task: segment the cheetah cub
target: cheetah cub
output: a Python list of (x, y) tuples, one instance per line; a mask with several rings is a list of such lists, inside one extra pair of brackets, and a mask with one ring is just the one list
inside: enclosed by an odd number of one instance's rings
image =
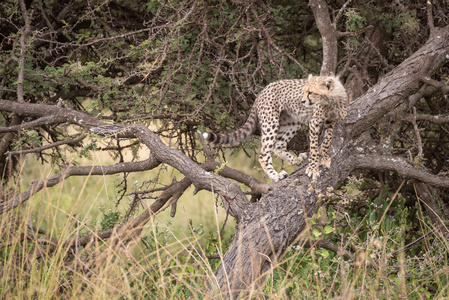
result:
[[(306, 171), (307, 175), (315, 181), (319, 176), (319, 166), (330, 168), (331, 161), (328, 152), (332, 137), (334, 125), (338, 121), (344, 119), (347, 113), (348, 97), (342, 84), (336, 76), (315, 76), (309, 75), (308, 80), (302, 79), (282, 80), (271, 83), (258, 95), (246, 123), (236, 131), (228, 134), (202, 133), (205, 139), (216, 144), (236, 144), (241, 142), (253, 133), (258, 125), (261, 130), (261, 148), (259, 161), (263, 169), (272, 181), (276, 182), (288, 176), (287, 172), (283, 171), (279, 173), (275, 170), (272, 164), (272, 152), (282, 159), (292, 164), (299, 164), (308, 154), (304, 153), (297, 157), (287, 151), (287, 144), (297, 132), (302, 124), (309, 124), (310, 148), (310, 161)], [(318, 137), (324, 126), (324, 136), (320, 148), (318, 148)]]

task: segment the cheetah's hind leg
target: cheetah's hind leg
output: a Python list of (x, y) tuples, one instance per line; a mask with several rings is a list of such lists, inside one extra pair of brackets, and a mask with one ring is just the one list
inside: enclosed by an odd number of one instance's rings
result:
[(293, 165), (298, 164), (304, 159), (301, 155), (297, 157), (289, 152), (287, 150), (287, 144), (294, 136), (299, 129), (300, 125), (286, 116), (282, 114), (280, 121), (279, 130), (276, 137), (276, 143), (274, 148), (274, 152), (278, 157), (287, 162)]

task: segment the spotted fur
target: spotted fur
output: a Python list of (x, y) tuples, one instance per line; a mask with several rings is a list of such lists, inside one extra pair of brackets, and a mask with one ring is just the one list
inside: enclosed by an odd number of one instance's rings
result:
[[(319, 166), (330, 168), (331, 161), (328, 152), (335, 123), (345, 117), (347, 113), (348, 98), (345, 89), (337, 77), (311, 76), (306, 80), (302, 79), (282, 80), (271, 83), (258, 95), (248, 118), (244, 125), (234, 132), (227, 134), (203, 133), (204, 138), (216, 144), (236, 144), (241, 142), (254, 132), (258, 125), (261, 130), (261, 148), (259, 161), (263, 169), (275, 183), (289, 175), (284, 171), (277, 173), (272, 164), (272, 153), (276, 154), (282, 159), (292, 164), (296, 164), (302, 161), (307, 155), (303, 153), (298, 158), (287, 151), (287, 144), (297, 132), (302, 124), (309, 124), (310, 146), (310, 161), (305, 173), (315, 180), (319, 177)], [(318, 137), (324, 126), (324, 136), (320, 149), (318, 143)]]

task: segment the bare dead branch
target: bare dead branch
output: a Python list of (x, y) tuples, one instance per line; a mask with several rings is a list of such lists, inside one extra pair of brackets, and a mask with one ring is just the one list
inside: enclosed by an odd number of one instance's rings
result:
[(246, 209), (248, 202), (243, 192), (236, 183), (231, 182), (222, 177), (206, 171), (190, 159), (184, 154), (179, 151), (166, 146), (155, 134), (146, 127), (142, 125), (129, 125), (128, 127), (130, 132), (150, 149), (153, 154), (158, 161), (165, 163), (177, 169), (189, 179), (198, 191), (203, 189), (211, 191), (220, 192), (232, 199), (233, 211), (237, 213), (236, 218)]
[(40, 117), (47, 116), (51, 115), (54, 119), (52, 120), (57, 120), (58, 122), (63, 119), (67, 122), (74, 124), (91, 126), (95, 126), (104, 125), (105, 123), (100, 122), (97, 117), (93, 117), (83, 112), (79, 111), (66, 107), (59, 107), (54, 105), (20, 102), (5, 100), (0, 100), (0, 111), (5, 111), (14, 113), (20, 116), (31, 116)]
[(66, 121), (66, 119), (62, 117), (56, 118), (54, 116), (48, 115), (50, 116), (44, 116), (38, 119), (34, 120), (30, 122), (23, 123), (19, 125), (4, 127), (0, 127), (0, 133), (7, 132), (17, 132), (21, 130), (40, 126), (56, 124), (62, 123)]
[(429, 237), (433, 235), (434, 235), (434, 231), (430, 231), (417, 239), (413, 241), (401, 248), (392, 252), (393, 253), (387, 254), (390, 256), (395, 257), (402, 253), (411, 249), (415, 246), (418, 245), (424, 241)]
[(256, 195), (260, 195), (267, 192), (270, 189), (270, 185), (259, 181), (251, 176), (239, 171), (226, 166), (222, 167), (218, 162), (213, 161), (209, 161), (201, 165), (204, 169), (210, 172), (219, 169), (218, 174), (227, 178), (230, 178), (237, 181), (242, 183), (251, 188), (251, 194)]
[[(419, 90), (408, 97), (408, 108), (414, 107), (419, 100), (423, 98), (421, 97), (429, 96), (438, 91), (438, 88), (432, 87), (433, 86), (424, 85), (423, 84)], [(390, 113), (388, 114), (390, 115), (396, 114), (399, 112), (394, 111)], [(405, 109), (401, 109), (399, 114), (403, 114)]]
[[(39, 244), (46, 245), (50, 245), (57, 246), (58, 242), (58, 239), (54, 238), (51, 237), (46, 231), (39, 229), (35, 228), (29, 221), (28, 227), (31, 232), (26, 232), (15, 237), (15, 238), (8, 242), (2, 243), (0, 243), (0, 250), (3, 250), (4, 248), (16, 245), (21, 242), (25, 240), (28, 240), (33, 241)], [(39, 235), (44, 235), (44, 237), (40, 237)]]
[(156, 202), (152, 204), (155, 205), (160, 202), (162, 205), (166, 203), (169, 199), (171, 199), (170, 204), (172, 205), (172, 209), (170, 215), (172, 217), (174, 217), (176, 213), (176, 208), (177, 202), (182, 195), (183, 195), (187, 188), (191, 185), (191, 181), (189, 179), (185, 178), (180, 181), (176, 181), (172, 182), (171, 186), (164, 191), (158, 198)]
[(438, 81), (427, 77), (423, 77), (422, 76), (421, 81), (427, 84), (436, 88), (441, 91), (443, 95), (449, 94), (449, 85), (442, 81)]
[(375, 26), (371, 25), (369, 25), (359, 30), (357, 30), (353, 32), (337, 32), (337, 35), (340, 39), (340, 37), (357, 36), (373, 28)]
[(86, 136), (85, 134), (81, 134), (76, 137), (69, 139), (64, 140), (49, 144), (47, 144), (43, 146), (31, 149), (14, 151), (9, 151), (4, 154), (6, 155), (22, 155), (30, 153), (36, 153), (49, 149), (63, 145), (69, 145), (77, 143), (83, 140)]
[(419, 128), (416, 121), (417, 120), (416, 115), (417, 117), (416, 111), (416, 107), (413, 107), (413, 113), (412, 124), (414, 129), (417, 142), (417, 146), (418, 152), (417, 157), (419, 162), (422, 159), (423, 155), (423, 148), (421, 136)]
[(103, 175), (110, 175), (125, 172), (138, 172), (152, 169), (158, 166), (161, 163), (152, 156), (146, 160), (137, 162), (121, 163), (109, 166), (70, 166), (63, 170), (59, 173), (49, 178), (45, 179), (33, 180), (29, 188), (21, 194), (12, 199), (11, 199), (0, 204), (0, 215), (11, 210), (27, 201), (32, 196), (41, 190), (46, 187), (51, 187), (61, 182), (65, 179), (71, 176)]
[[(416, 116), (416, 120), (423, 120), (431, 122), (437, 124), (441, 124), (448, 123), (449, 121), (449, 116), (436, 115), (418, 114)], [(407, 116), (406, 120), (409, 120), (409, 117), (411, 116)]]
[(360, 154), (352, 156), (350, 164), (354, 169), (370, 169), (394, 171), (403, 176), (406, 177), (419, 180), (428, 184), (441, 187), (449, 187), (449, 178), (444, 177), (432, 174), (423, 169), (417, 169), (405, 159), (401, 157), (394, 157), (378, 155)]
[(337, 25), (339, 21), (347, 7), (350, 3), (353, 0), (347, 0), (339, 10), (337, 14), (334, 19), (333, 23), (332, 23), (334, 28), (337, 28)]
[[(158, 213), (175, 193), (176, 189), (182, 190), (181, 194), (190, 186), (190, 182), (186, 179), (184, 179), (171, 186), (171, 190), (167, 190), (159, 196), (159, 198), (141, 214), (133, 219), (128, 221), (121, 225), (118, 225), (113, 228), (97, 233), (88, 234), (80, 238), (75, 238), (69, 239), (63, 242), (63, 248), (70, 248), (83, 247), (97, 240), (105, 240), (110, 238), (115, 232), (119, 242), (125, 240), (127, 236), (136, 236), (141, 232), (142, 228), (154, 214)], [(59, 244), (52, 240), (52, 242), (45, 250), (45, 255), (49, 255), (58, 249)], [(118, 235), (119, 231), (123, 234)], [(40, 259), (40, 256), (36, 257)]]
[(324, 240), (319, 240), (315, 241), (307, 240), (302, 243), (299, 243), (302, 247), (309, 248), (313, 247), (318, 248), (323, 248), (331, 251), (337, 254), (342, 254), (344, 258), (348, 259), (349, 260), (354, 258), (354, 254), (347, 250), (332, 243), (328, 240), (326, 239), (322, 239)]
[[(5, 154), (13, 141), (15, 134), (11, 132), (9, 132), (4, 134), (1, 138), (0, 145), (0, 170), (5, 171), (2, 169), (4, 169), (6, 162), (5, 158), (6, 160)], [(10, 125), (13, 127), (19, 125), (22, 120), (22, 118), (15, 114), (13, 114)]]

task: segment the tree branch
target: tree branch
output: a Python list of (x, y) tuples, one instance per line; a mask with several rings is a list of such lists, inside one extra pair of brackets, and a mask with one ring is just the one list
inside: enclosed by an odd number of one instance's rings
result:
[(245, 210), (249, 202), (243, 192), (236, 183), (230, 181), (222, 177), (206, 171), (180, 151), (171, 148), (167, 146), (161, 141), (157, 135), (144, 126), (139, 124), (127, 126), (127, 129), (137, 138), (149, 148), (151, 152), (158, 161), (168, 164), (178, 170), (187, 177), (198, 190), (203, 189), (216, 192), (229, 199), (228, 203), (238, 220)]
[(47, 116), (51, 115), (53, 119), (49, 118), (48, 122), (58, 122), (63, 119), (67, 122), (74, 124), (91, 126), (98, 126), (106, 124), (101, 122), (95, 117), (93, 117), (83, 112), (78, 111), (67, 107), (61, 107), (53, 105), (44, 104), (40, 104), (21, 102), (12, 101), (6, 100), (0, 100), (0, 111), (5, 111), (14, 113), (20, 116), (29, 116), (40, 117)]
[(332, 23), (334, 28), (337, 28), (337, 23), (338, 23), (340, 19), (347, 7), (350, 3), (353, 0), (347, 0), (344, 4), (339, 10), (337, 14), (334, 19), (333, 23)]
[(64, 140), (49, 144), (39, 147), (31, 149), (14, 151), (9, 151), (4, 154), (7, 155), (22, 155), (30, 153), (42, 152), (41, 151), (56, 147), (67, 144), (67, 145), (74, 144), (78, 142), (83, 140), (86, 136), (86, 134), (82, 134), (73, 138)]
[[(261, 182), (251, 176), (237, 170), (225, 166), (218, 171), (220, 175), (237, 181), (242, 183), (251, 188), (251, 193), (254, 197), (254, 195), (260, 195), (267, 192), (271, 186)], [(214, 160), (212, 153), (205, 140), (200, 132), (198, 132), (198, 137), (203, 148), (203, 150), (206, 156), (206, 162), (201, 165), (205, 170), (211, 171), (215, 170), (220, 167), (220, 164)]]
[(211, 161), (204, 163), (200, 165), (207, 171), (213, 171), (220, 167), (218, 174), (227, 178), (230, 178), (237, 181), (242, 183), (251, 188), (251, 194), (256, 195), (260, 195), (267, 192), (270, 188), (270, 185), (259, 181), (253, 177), (240, 171), (231, 168), (226, 166), (220, 169), (221, 165), (217, 162)]
[(349, 163), (353, 169), (369, 169), (393, 171), (405, 177), (416, 179), (431, 185), (448, 188), (449, 186), (449, 178), (435, 175), (428, 172), (423, 169), (417, 169), (405, 159), (401, 157), (394, 157), (378, 155), (359, 154), (357, 155), (353, 155)]
[(436, 88), (441, 91), (443, 95), (445, 95), (449, 94), (449, 85), (448, 85), (443, 81), (439, 81), (432, 79), (428, 77), (424, 77), (420, 80), (427, 84)]
[(109, 166), (70, 166), (59, 173), (49, 178), (45, 179), (33, 180), (29, 188), (21, 194), (10, 200), (0, 203), (0, 215), (11, 210), (27, 201), (32, 196), (41, 190), (45, 187), (51, 187), (61, 182), (65, 179), (71, 176), (103, 175), (110, 175), (125, 172), (138, 172), (152, 169), (158, 166), (161, 163), (151, 155), (147, 160), (137, 162), (121, 163)]
[(329, 14), (329, 9), (326, 1), (322, 0), (310, 0), (309, 4), (312, 9), (316, 23), (322, 38), (323, 50), (323, 61), (321, 69), (320, 74), (324, 76), (327, 75), (335, 75), (337, 67), (338, 59), (338, 51), (337, 34), (336, 27), (332, 23)]
[[(441, 124), (448, 123), (449, 121), (449, 116), (437, 115), (420, 114), (416, 114), (416, 120), (428, 121), (437, 124)], [(405, 120), (411, 122), (412, 122), (413, 116), (412, 114), (404, 116), (403, 120)]]
[[(359, 30), (357, 30), (354, 32), (337, 32), (337, 36), (340, 38), (341, 37), (353, 36), (357, 36), (375, 27), (373, 25), (369, 25)], [(370, 43), (372, 42), (368, 40)]]
[(425, 68), (424, 76), (430, 76), (443, 62), (447, 60), (446, 56), (449, 55), (449, 26), (445, 26), (447, 27), (434, 29), (439, 33), (433, 38), (429, 38), (427, 42), (421, 48), (395, 68), (394, 72), (391, 72), (385, 76), (362, 96), (355, 101), (351, 102), (345, 122), (346, 126), (347, 140), (354, 138), (370, 128), (373, 124), (390, 112), (405, 100), (417, 90), (422, 76), (416, 75), (422, 73)]
[(24, 26), (21, 33), (20, 40), (20, 55), (18, 59), (18, 63), (19, 67), (17, 79), (17, 98), (19, 102), (24, 102), (24, 92), (23, 87), (25, 75), (25, 59), (28, 52), (28, 45), (26, 40), (31, 30), (30, 19), (26, 7), (24, 0), (20, 0), (19, 4), (21, 9), (24, 22)]
[(423, 156), (423, 146), (420, 131), (418, 125), (416, 121), (417, 120), (416, 107), (413, 107), (413, 114), (412, 123), (415, 133), (417, 144), (417, 145), (418, 152), (417, 157), (420, 162)]
[(62, 123), (66, 121), (66, 118), (61, 117), (57, 117), (50, 115), (48, 115), (32, 121), (31, 122), (23, 123), (19, 125), (4, 127), (0, 127), (0, 133), (7, 132), (17, 132), (21, 130), (40, 126), (45, 126), (49, 125)]
[(305, 243), (299, 245), (308, 248), (314, 247), (319, 248), (323, 248), (331, 251), (337, 254), (342, 254), (344, 258), (349, 259), (347, 260), (352, 259), (354, 258), (354, 254), (349, 251), (345, 250), (344, 247), (341, 247), (336, 245), (332, 243), (328, 240), (326, 239), (322, 239), (324, 240), (313, 241), (309, 240), (303, 242)]

